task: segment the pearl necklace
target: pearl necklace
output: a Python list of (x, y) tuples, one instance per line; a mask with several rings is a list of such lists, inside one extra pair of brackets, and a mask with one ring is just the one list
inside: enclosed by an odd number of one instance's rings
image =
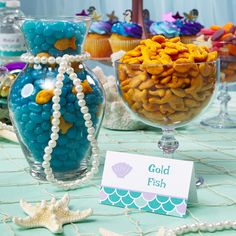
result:
[(206, 232), (210, 232), (212, 233), (217, 231), (228, 230), (236, 230), (236, 220), (231, 220), (233, 221), (225, 221), (213, 223), (203, 223), (205, 222), (190, 224), (185, 224), (177, 227), (173, 229), (167, 229), (163, 227), (160, 228), (157, 234), (157, 236), (173, 236), (182, 235), (190, 233), (198, 232), (199, 231)]
[[(88, 58), (90, 54), (86, 53), (79, 55), (68, 55), (66, 54), (61, 57), (55, 58), (51, 56), (47, 58), (48, 57), (43, 56), (43, 57), (34, 56), (28, 53), (21, 55), (21, 60), (26, 63), (45, 64), (58, 64), (59, 66), (55, 84), (54, 95), (52, 98), (52, 111), (53, 109), (52, 119), (51, 123), (52, 123), (50, 139), (47, 146), (45, 147), (44, 152), (42, 166), (47, 180), (52, 183), (67, 190), (72, 189), (78, 188), (82, 184), (88, 181), (98, 172), (99, 160), (99, 150), (96, 138), (95, 137), (95, 128), (93, 127), (93, 123), (91, 119), (91, 115), (84, 99), (83, 86), (82, 88), (81, 82), (74, 70), (69, 63), (74, 62), (80, 62)], [(60, 96), (62, 92), (63, 82), (65, 73), (68, 74), (70, 79), (72, 80), (75, 87), (79, 107), (84, 119), (86, 128), (88, 133), (87, 138), (91, 145), (92, 157), (93, 160), (91, 170), (87, 172), (83, 178), (73, 181), (69, 181), (65, 182), (56, 179), (52, 171), (50, 163), (52, 153), (57, 144), (60, 120), (61, 115), (60, 110)], [(7, 129), (13, 132), (13, 127), (0, 122), (0, 129)]]

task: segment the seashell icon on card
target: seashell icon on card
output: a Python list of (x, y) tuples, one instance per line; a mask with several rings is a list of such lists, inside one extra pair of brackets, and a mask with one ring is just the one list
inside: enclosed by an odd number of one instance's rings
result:
[(121, 163), (118, 163), (112, 166), (112, 169), (114, 173), (115, 173), (118, 178), (125, 178), (125, 176), (126, 176), (131, 172), (132, 168), (130, 165), (124, 162), (119, 162)]

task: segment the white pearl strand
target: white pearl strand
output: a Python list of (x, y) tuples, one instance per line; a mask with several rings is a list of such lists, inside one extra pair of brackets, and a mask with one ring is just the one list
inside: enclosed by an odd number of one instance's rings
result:
[(210, 232), (212, 233), (217, 231), (228, 230), (236, 230), (236, 220), (231, 220), (233, 221), (225, 221), (213, 223), (208, 223), (202, 222), (200, 223), (186, 224), (179, 226), (178, 226), (173, 229), (171, 229), (161, 228), (158, 233), (157, 236), (175, 236), (182, 235), (190, 233), (198, 232), (199, 231), (206, 232)]
[[(42, 167), (44, 168), (44, 172), (48, 181), (66, 190), (78, 188), (82, 184), (88, 181), (98, 172), (99, 160), (99, 150), (96, 138), (95, 137), (95, 129), (91, 120), (91, 116), (87, 107), (84, 98), (83, 88), (81, 84), (81, 80), (77, 76), (70, 64), (72, 62), (80, 62), (90, 57), (88, 53), (74, 56), (65, 54), (61, 57), (53, 58), (55, 57), (42, 57), (34, 56), (28, 53), (21, 55), (21, 60), (26, 63), (45, 64), (59, 64), (58, 73), (56, 78), (56, 82), (54, 91), (54, 95), (52, 98), (52, 108), (53, 112), (52, 117), (52, 123), (50, 139), (46, 148), (45, 146)], [(92, 157), (93, 158), (91, 170), (85, 174), (83, 178), (72, 181), (65, 182), (56, 179), (52, 171), (50, 163), (52, 153), (57, 144), (60, 120), (61, 115), (60, 110), (60, 96), (62, 92), (63, 82), (65, 73), (67, 73), (72, 81), (75, 87), (76, 92), (76, 96), (78, 100), (78, 104), (83, 115), (88, 134), (87, 138), (91, 145)], [(13, 130), (13, 126), (8, 126), (4, 123), (0, 123), (0, 129), (2, 128)]]

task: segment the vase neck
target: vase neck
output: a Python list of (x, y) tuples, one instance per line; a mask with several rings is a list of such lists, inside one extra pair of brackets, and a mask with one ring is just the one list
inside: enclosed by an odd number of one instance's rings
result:
[(26, 42), (27, 46), (29, 52), (35, 56), (39, 54), (44, 53), (43, 55), (47, 57), (51, 56), (56, 57), (61, 56), (65, 54), (72, 55), (77, 55), (83, 53), (83, 43), (85, 38), (87, 34), (90, 23), (90, 18), (86, 17), (74, 17), (76, 18), (52, 20), (42, 19), (24, 19), (21, 23), (21, 29), (25, 37)]

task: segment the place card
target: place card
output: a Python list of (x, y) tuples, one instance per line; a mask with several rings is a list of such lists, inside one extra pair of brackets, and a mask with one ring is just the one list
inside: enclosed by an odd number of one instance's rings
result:
[(186, 215), (187, 206), (188, 202), (197, 203), (197, 196), (195, 182), (194, 163), (190, 161), (177, 160), (158, 157), (107, 151), (100, 191), (100, 203), (115, 206), (126, 208), (133, 208), (160, 214), (182, 217)]

